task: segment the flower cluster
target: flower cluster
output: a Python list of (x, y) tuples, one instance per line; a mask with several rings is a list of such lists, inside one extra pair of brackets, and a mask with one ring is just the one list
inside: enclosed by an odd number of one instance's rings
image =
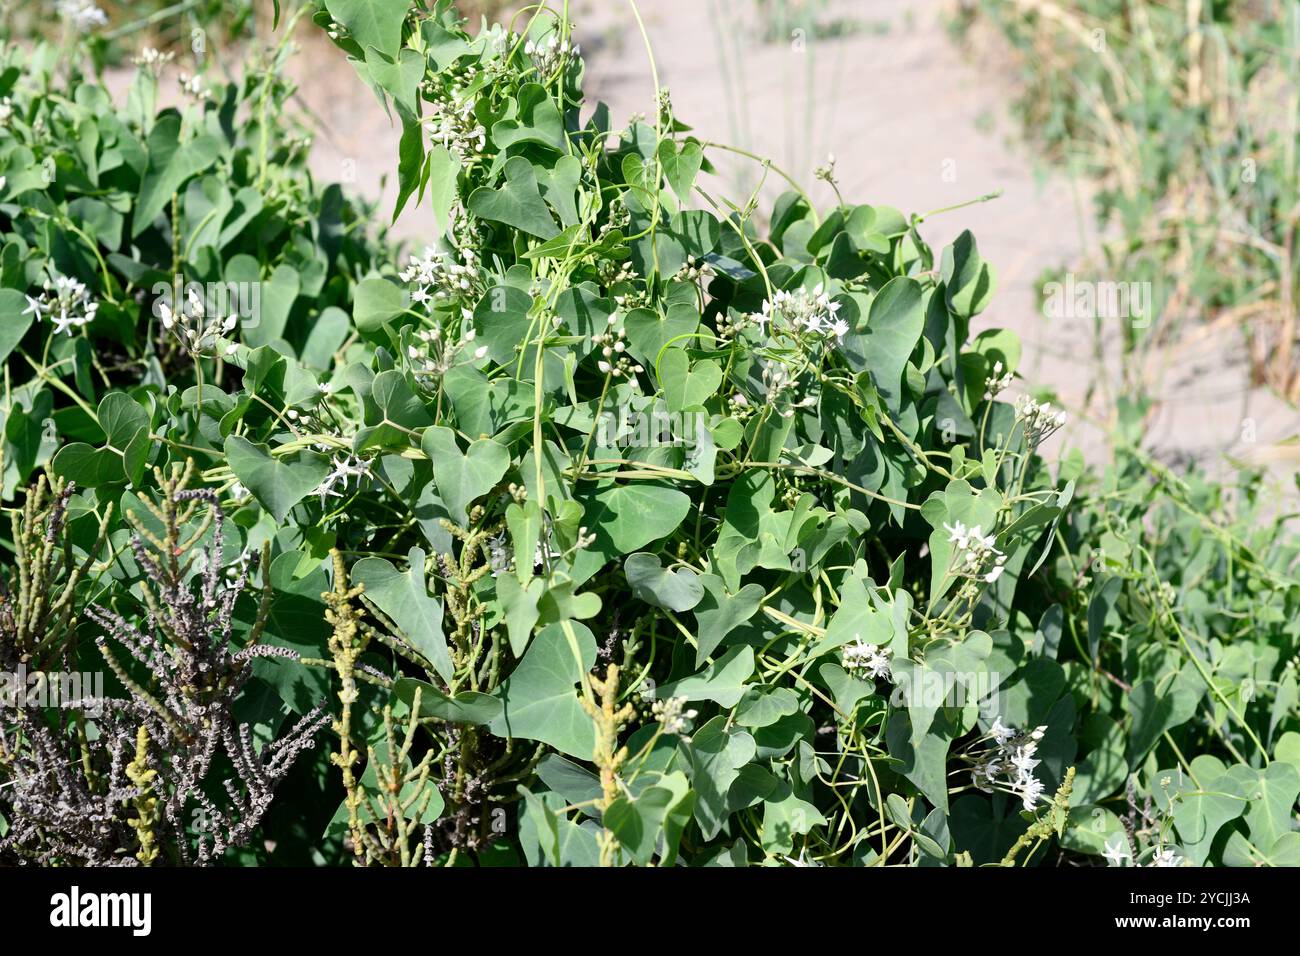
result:
[(623, 328), (615, 328), (618, 316), (610, 315), (606, 331), (592, 336), (592, 342), (600, 351), (601, 357), (598, 361), (598, 367), (601, 372), (614, 378), (625, 377), (635, 383), (635, 375), (643, 372), (643, 367), (632, 360), (626, 353), (626, 334)]
[(311, 494), (319, 496), (323, 507), (329, 497), (342, 498), (341, 487), (344, 491), (354, 479), (359, 483), (363, 479), (371, 476), (370, 464), (366, 460), (350, 455), (335, 455), (332, 470)]
[(713, 268), (708, 262), (703, 262), (690, 254), (684, 264), (674, 276), (674, 280), (689, 283), (695, 283), (702, 280), (707, 281), (715, 275)]
[(800, 287), (792, 292), (778, 291), (772, 299), (764, 301), (761, 312), (751, 316), (751, 321), (766, 332), (770, 322), (773, 335), (782, 333), (794, 335), (809, 334), (822, 337), (829, 343), (839, 344), (850, 330), (849, 323), (837, 315), (841, 304), (831, 301), (823, 285), (819, 283), (812, 291)]
[(621, 270), (617, 282), (627, 283), (628, 288), (623, 289), (612, 296), (618, 308), (624, 311), (632, 311), (639, 308), (647, 307), (651, 304), (652, 298), (651, 290), (647, 287), (638, 288), (635, 284), (635, 274), (629, 276)]
[(524, 51), (527, 56), (531, 57), (540, 77), (549, 78), (567, 57), (576, 58), (580, 56), (580, 46), (568, 39), (562, 39), (555, 33), (542, 42), (530, 40), (525, 44)]
[(1013, 380), (1013, 373), (1008, 370), (1004, 372), (1004, 367), (1001, 361), (997, 360), (994, 364), (990, 376), (986, 379), (984, 399), (990, 401), (1012, 384)]
[(23, 314), (49, 318), (55, 325), (55, 334), (64, 333), (71, 336), (74, 330), (89, 325), (95, 318), (100, 304), (93, 300), (85, 284), (74, 278), (58, 275), (52, 284), (47, 279), (43, 286), (43, 291), (38, 297), (27, 296), (28, 307)]
[(425, 306), (440, 304), (452, 299), (474, 296), (481, 289), (482, 279), (477, 255), (471, 248), (465, 248), (460, 251), (460, 262), (452, 254), (427, 246), (422, 256), (411, 255), (407, 268), (398, 273), (402, 281), (415, 287), (411, 293), (411, 300)]
[(996, 535), (984, 535), (979, 525), (968, 528), (960, 520), (951, 525), (944, 523), (943, 528), (950, 533), (948, 540), (955, 546), (949, 569), (957, 575), (989, 583), (996, 582), (1004, 570), (1006, 555), (995, 547)]
[(458, 198), (451, 206), (448, 215), (447, 235), (453, 247), (459, 250), (479, 248), (484, 241), (485, 229), (481, 221), (469, 214)]
[(424, 97), (431, 104), (431, 114), (425, 121), (429, 128), (433, 141), (441, 145), (462, 162), (470, 162), (482, 156), (487, 144), (487, 129), (479, 122), (475, 112), (476, 97), (466, 92), (477, 77), (477, 68), (468, 67), (441, 86), (430, 78), (420, 86)]
[(609, 290), (622, 283), (630, 284), (636, 281), (637, 275), (630, 262), (607, 259), (601, 259), (597, 264), (597, 271), (602, 284)]
[(1042, 762), (1035, 757), (1038, 746), (1046, 731), (1046, 726), (1039, 726), (1025, 734), (1004, 725), (998, 716), (988, 734), (997, 748), (977, 764), (972, 772), (972, 783), (983, 792), (993, 792), (997, 784), (1002, 784), (1013, 794), (1022, 798), (1024, 810), (1033, 810), (1043, 798), (1044, 784), (1034, 776), (1033, 770)]
[(1065, 411), (1056, 412), (1048, 402), (1039, 403), (1028, 396), (1021, 396), (1016, 405), (1015, 420), (1023, 425), (1027, 444), (1033, 449), (1067, 422)]
[(814, 172), (814, 178), (828, 183), (833, 186), (837, 183), (837, 179), (835, 171), (836, 165), (836, 156), (833, 153), (829, 154), (825, 165), (816, 168)]
[(864, 642), (859, 635), (855, 634), (854, 642), (841, 648), (841, 658), (846, 671), (861, 671), (871, 679), (880, 678), (893, 681), (888, 649)]
[[(597, 241), (602, 240), (615, 231), (623, 232), (631, 223), (631, 214), (623, 197), (620, 193), (613, 197), (606, 208), (606, 220), (600, 227), (597, 234)], [(615, 267), (615, 260), (601, 259), (599, 263), (600, 267)], [(628, 268), (629, 278), (634, 274)]]
[[(1120, 839), (1113, 844), (1108, 841), (1105, 845), (1103, 855), (1111, 866), (1117, 867), (1130, 866), (1138, 867), (1142, 865), (1135, 862), (1131, 851)], [(1182, 867), (1185, 861), (1174, 850), (1167, 848), (1158, 848), (1147, 866), (1153, 868)]]
[(227, 340), (238, 324), (238, 315), (233, 313), (224, 319), (219, 316), (208, 318), (206, 306), (202, 298), (190, 287), (186, 302), (179, 313), (173, 311), (169, 303), (160, 300), (157, 305), (157, 312), (163, 329), (174, 333), (187, 353), (193, 356), (205, 355), (211, 357), (232, 355), (237, 349), (236, 343)]
[(142, 49), (141, 53), (130, 60), (133, 64), (156, 78), (160, 76), (165, 65), (171, 62), (176, 55), (172, 52), (163, 53), (152, 47), (147, 46)]
[(332, 454), (345, 447), (351, 447), (351, 440), (344, 437), (337, 420), (326, 403), (334, 388), (329, 382), (318, 383), (316, 395), (303, 401), (299, 406), (285, 409), (284, 420), (296, 438), (308, 440), (314, 449), (324, 454)]
[(108, 22), (107, 14), (90, 0), (58, 0), (56, 7), (57, 14), (73, 28), (80, 31), (105, 26)]
[[(453, 367), (457, 364), (463, 352), (472, 346), (476, 338), (476, 331), (472, 328), (465, 332), (460, 340), (449, 339), (439, 326), (420, 331), (415, 335), (415, 340), (407, 346), (408, 365), (418, 385), (426, 389), (436, 388), (437, 382)], [(488, 353), (488, 346), (477, 346), (472, 353), (472, 361), (482, 360)]]
[(655, 719), (661, 726), (664, 734), (683, 735), (692, 730), (692, 723), (699, 714), (695, 709), (685, 709), (686, 699), (682, 697), (671, 697), (673, 698), (655, 700), (652, 706), (652, 712)]
[[(486, 558), (493, 577), (515, 569), (515, 553), (508, 533), (504, 528), (486, 540)], [(553, 547), (551, 541), (554, 528), (550, 514), (543, 514), (543, 526), (533, 553), (533, 571), (539, 573), (546, 573), (555, 562), (563, 559), (570, 553)], [(579, 551), (591, 546), (596, 540), (595, 534), (590, 532), (587, 526), (579, 526), (573, 551)], [(523, 487), (512, 483), (502, 497), (502, 501), (520, 504), (527, 500), (527, 492)]]
[(816, 396), (808, 394), (796, 398), (803, 386), (799, 379), (784, 362), (776, 359), (764, 359), (762, 365), (761, 379), (765, 402), (775, 408), (784, 402), (785, 407), (780, 410), (780, 415), (787, 419), (792, 418), (798, 409), (812, 407), (816, 404)]
[(507, 534), (504, 530), (487, 539), (487, 559), (491, 574), (495, 577), (512, 569), (514, 557), (512, 548)]
[(212, 95), (212, 90), (205, 86), (202, 76), (182, 74), (177, 78), (182, 94), (198, 102), (207, 101)]

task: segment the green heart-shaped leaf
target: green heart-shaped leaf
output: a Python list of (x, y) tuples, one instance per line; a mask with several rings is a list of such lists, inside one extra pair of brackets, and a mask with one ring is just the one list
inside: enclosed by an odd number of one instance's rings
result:
[(629, 352), (648, 369), (653, 368), (663, 349), (671, 341), (684, 341), (699, 328), (700, 316), (698, 309), (687, 303), (674, 303), (668, 307), (664, 315), (647, 308), (636, 308), (625, 317), (624, 326)]
[(327, 459), (310, 452), (302, 452), (283, 458), (273, 456), (267, 446), (254, 444), (239, 436), (231, 435), (226, 440), (224, 447), (227, 461), (233, 473), (275, 519), (277, 523), (283, 524), (289, 513), (301, 500), (318, 488), (328, 475), (330, 468)]
[(943, 250), (941, 273), (945, 284), (948, 309), (954, 314), (963, 318), (969, 318), (977, 314), (987, 307), (996, 286), (996, 277), (991, 265), (980, 258), (974, 236), (967, 230), (962, 233), (954, 243)]
[(497, 592), (505, 617), (511, 650), (516, 657), (521, 657), (526, 649), (540, 615), (538, 605), (545, 587), (545, 582), (540, 578), (534, 578), (523, 584), (514, 574), (504, 573), (497, 577)]
[(360, 429), (354, 439), (354, 448), (357, 452), (376, 447), (413, 447), (418, 443), (415, 431), (432, 424), (433, 419), (423, 401), (411, 388), (404, 373), (391, 369), (376, 376), (371, 387), (372, 410), (367, 408), (367, 427)]
[(465, 691), (449, 697), (429, 683), (410, 678), (402, 678), (395, 683), (393, 691), (395, 696), (409, 705), (413, 704), (416, 690), (420, 691), (419, 715), (424, 718), (431, 717), (451, 723), (464, 723), (480, 725), (487, 725), (501, 714), (502, 708), (500, 700), (490, 695), (472, 691)]
[(505, 182), (498, 190), (485, 186), (478, 188), (470, 195), (467, 205), (470, 211), (481, 218), (510, 225), (540, 239), (551, 239), (560, 232), (539, 190), (537, 175), (528, 159), (516, 156), (508, 160), (503, 167)]
[(705, 590), (705, 594), (694, 608), (698, 632), (699, 645), (695, 653), (695, 667), (703, 664), (727, 635), (753, 617), (767, 592), (762, 584), (747, 584), (735, 594), (728, 593), (727, 586), (718, 575), (701, 575), (699, 581)]
[(664, 175), (676, 195), (684, 202), (689, 200), (695, 180), (699, 173), (703, 162), (703, 151), (697, 142), (684, 142), (679, 149), (671, 140), (665, 140), (660, 144), (659, 157)]
[(527, 83), (520, 87), (517, 96), (517, 117), (499, 121), (492, 126), (492, 140), (503, 150), (516, 144), (535, 143), (563, 151), (566, 145), (563, 118), (558, 107), (545, 87), (537, 83)]
[(125, 392), (111, 392), (101, 401), (96, 414), (99, 425), (105, 435), (104, 446), (99, 448), (80, 442), (68, 444), (56, 454), (51, 465), (54, 473), (87, 489), (122, 481), (136, 484), (141, 480), (152, 444), (149, 413)]
[(371, 276), (357, 284), (353, 291), (353, 319), (359, 331), (372, 332), (381, 328), (387, 323), (399, 318), (409, 306), (407, 290), (383, 278)]
[(402, 26), (410, 5), (408, 0), (325, 0), (325, 6), (332, 18), (343, 25), (362, 49), (371, 46), (390, 59), (397, 58), (401, 45)]
[(29, 309), (26, 297), (21, 293), (12, 289), (0, 289), (0, 364), (4, 361), (19, 343), (35, 320), (35, 316)]
[(386, 558), (368, 557), (357, 561), (352, 570), (352, 581), (365, 587), (364, 597), (375, 605), (399, 629), (410, 645), (424, 657), (444, 680), (450, 681), (455, 676), (443, 628), (443, 609), (441, 600), (429, 594), (425, 577), (426, 553), (419, 548), (412, 548), (408, 555), (408, 570), (399, 572)]
[(468, 506), (494, 488), (510, 466), (510, 454), (506, 447), (491, 439), (481, 439), (471, 443), (467, 452), (461, 453), (454, 431), (441, 425), (426, 429), (420, 446), (432, 463), (437, 489), (453, 520), (463, 526), (468, 525)]
[(691, 364), (685, 350), (670, 347), (659, 361), (659, 378), (670, 413), (676, 413), (703, 406), (704, 402), (715, 394), (722, 381), (723, 373), (719, 365), (711, 360), (704, 360)]
[(753, 673), (755, 659), (753, 649), (747, 645), (740, 645), (729, 649), (723, 656), (697, 674), (660, 686), (656, 692), (660, 698), (682, 697), (689, 701), (702, 700), (711, 700), (726, 708), (734, 706), (744, 694), (746, 681)]
[(641, 552), (629, 556), (624, 563), (625, 574), (634, 596), (654, 606), (682, 612), (692, 609), (699, 603), (704, 594), (704, 589), (696, 573), (687, 567), (671, 571), (663, 568), (657, 555)]
[[(596, 742), (594, 725), (579, 701), (577, 687), (580, 676), (595, 665), (596, 644), (590, 630), (578, 622), (549, 625), (537, 633), (523, 659), (494, 694), (502, 703), (504, 712), (489, 723), (490, 731), (499, 737), (542, 741), (564, 753), (582, 760), (591, 760)], [(564, 630), (572, 628), (577, 644), (577, 656)]]

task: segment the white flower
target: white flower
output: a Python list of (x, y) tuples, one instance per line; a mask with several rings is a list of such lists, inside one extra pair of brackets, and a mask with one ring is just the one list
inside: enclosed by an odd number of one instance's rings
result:
[(1018, 733), (1012, 728), (1006, 727), (1002, 722), (1002, 717), (996, 717), (990, 730), (991, 734), (999, 746), (1004, 745)]
[(161, 75), (164, 66), (174, 59), (175, 54), (171, 52), (163, 53), (152, 47), (145, 46), (140, 54), (132, 59), (133, 64), (156, 78)]
[(972, 771), (972, 783), (981, 790), (993, 791), (995, 784), (1000, 784), (1013, 794), (1021, 797), (1025, 810), (1033, 810), (1044, 798), (1044, 784), (1032, 772), (1042, 762), (1035, 757), (1039, 742), (1047, 730), (1042, 725), (1025, 734), (1004, 724), (1000, 716), (995, 719), (989, 732), (997, 749), (979, 762)]
[(561, 556), (560, 553), (551, 548), (545, 536), (542, 536), (539, 540), (535, 549), (534, 556), (534, 569), (539, 570), (551, 563)]
[(998, 580), (1004, 570), (1006, 555), (996, 548), (996, 535), (984, 535), (981, 526), (966, 527), (960, 520), (950, 525), (945, 523), (942, 528), (949, 533), (948, 541), (955, 546), (950, 562), (950, 569), (953, 573), (972, 579), (992, 583)]
[(89, 0), (59, 0), (56, 4), (56, 10), (59, 16), (69, 23), (69, 25), (78, 30), (85, 30), (106, 25), (108, 21), (106, 13)]
[(664, 733), (668, 734), (681, 735), (690, 730), (694, 719), (699, 715), (695, 709), (685, 709), (686, 698), (680, 697), (674, 697), (666, 700), (656, 700), (652, 707), (652, 712), (655, 718), (661, 725)]
[(1023, 778), (1027, 778), (1032, 774), (1032, 770), (1042, 762), (1032, 756), (1036, 749), (1036, 745), (1027, 744), (1013, 751), (1009, 758), (1018, 775)]
[(848, 323), (837, 315), (841, 304), (831, 301), (822, 283), (811, 290), (800, 288), (793, 291), (777, 291), (772, 299), (764, 301), (760, 312), (749, 316), (748, 320), (766, 335), (768, 323), (772, 324), (772, 335), (812, 336), (829, 344), (838, 344), (850, 330)]
[(865, 643), (856, 633), (854, 643), (842, 648), (841, 655), (844, 667), (848, 670), (861, 670), (872, 679), (881, 677), (892, 681), (892, 673), (887, 648), (882, 648), (876, 645)]
[(475, 254), (471, 249), (460, 250), (459, 260), (452, 254), (427, 246), (422, 256), (410, 256), (407, 267), (398, 274), (403, 281), (416, 287), (411, 293), (412, 300), (425, 305), (475, 294), (482, 284), (482, 279)]
[(1035, 777), (1030, 776), (1020, 784), (1019, 789), (1023, 802), (1023, 808), (1028, 811), (1032, 811), (1043, 798), (1044, 784)]
[(994, 363), (991, 374), (986, 380), (986, 388), (984, 396), (985, 400), (991, 400), (1012, 384), (1013, 374), (1009, 371), (1003, 374), (1003, 363), (999, 360)]
[(814, 174), (815, 178), (833, 184), (835, 183), (835, 175), (836, 157), (834, 153), (828, 154), (826, 165), (815, 168)]
[(1109, 841), (1105, 844), (1103, 855), (1113, 867), (1120, 867), (1131, 861), (1131, 857), (1121, 838), (1116, 837), (1116, 845), (1112, 845)]
[(26, 296), (28, 307), (23, 314), (49, 318), (55, 327), (55, 334), (63, 333), (71, 336), (74, 330), (90, 324), (97, 314), (99, 303), (93, 300), (87, 287), (76, 279), (56, 274), (53, 285), (47, 280), (44, 284), (43, 292), (38, 296)]
[(566, 56), (576, 58), (580, 55), (580, 48), (577, 44), (552, 33), (544, 42), (537, 42), (530, 40), (525, 44), (524, 53), (533, 60), (539, 76), (545, 78), (550, 76)]
[(12, 117), (14, 110), (11, 97), (5, 97), (0, 100), (0, 125), (7, 124)]
[(336, 455), (333, 460), (333, 469), (311, 494), (319, 496), (323, 507), (329, 497), (342, 497), (341, 492), (337, 490), (338, 486), (346, 489), (352, 478), (360, 479), (371, 475), (370, 464), (359, 457), (348, 455)]
[(203, 101), (209, 99), (212, 94), (211, 89), (204, 86), (202, 77), (182, 74), (177, 78), (183, 94), (197, 101)]
[(1015, 420), (1023, 425), (1027, 442), (1031, 448), (1035, 447), (1066, 423), (1067, 417), (1064, 411), (1056, 412), (1047, 401), (1040, 404), (1028, 396), (1021, 396), (1016, 405)]
[(972, 771), (972, 785), (983, 792), (990, 793), (994, 792), (994, 784), (998, 767), (995, 760), (989, 762), (977, 764)]
[(1159, 849), (1148, 866), (1153, 867), (1181, 867), (1184, 861), (1172, 849)]
[(783, 856), (783, 859), (793, 867), (801, 868), (814, 867), (820, 867), (824, 865), (817, 860), (807, 858), (806, 853), (806, 848), (801, 849), (799, 857)]
[(231, 355), (237, 349), (233, 342), (222, 343), (220, 339), (229, 337), (237, 328), (239, 317), (235, 312), (223, 319), (216, 317), (209, 319), (206, 304), (192, 286), (187, 291), (185, 303), (179, 311), (174, 311), (172, 305), (165, 299), (158, 300), (154, 308), (163, 329), (174, 334), (188, 354), (215, 357), (220, 354)]
[(506, 533), (503, 531), (488, 539), (489, 557), (489, 564), (493, 577), (509, 570), (513, 563), (513, 553), (508, 542)]

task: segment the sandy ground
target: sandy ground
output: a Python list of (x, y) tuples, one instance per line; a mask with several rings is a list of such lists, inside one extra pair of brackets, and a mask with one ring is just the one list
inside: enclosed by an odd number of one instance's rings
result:
[[(641, 5), (661, 84), (671, 92), (675, 113), (703, 139), (725, 142), (771, 158), (829, 207), (835, 198), (812, 174), (833, 151), (842, 192), (849, 201), (891, 205), (909, 213), (938, 209), (1001, 190), (1001, 198), (933, 216), (922, 229), (936, 251), (967, 228), (977, 236), (981, 254), (998, 268), (999, 292), (974, 328), (1009, 327), (1020, 333), (1026, 349), (1020, 370), (1026, 383), (1052, 389), (1074, 413), (1070, 427), (1052, 441), (1056, 449), (1078, 445), (1094, 462), (1104, 455), (1108, 417), (1118, 395), (1117, 328), (1103, 324), (1100, 340), (1090, 320), (1045, 320), (1039, 307), (1044, 272), (1082, 261), (1096, 239), (1086, 185), (1036, 165), (1033, 148), (1020, 141), (1009, 108), (1015, 81), (995, 48), (968, 57), (946, 32), (943, 0), (856, 0), (829, 4), (813, 31), (760, 16), (760, 0), (647, 0)], [(1170, 462), (1197, 460), (1220, 472), (1235, 458), (1269, 457), (1274, 444), (1300, 431), (1300, 415), (1262, 389), (1250, 389), (1238, 333), (1231, 330), (1186, 345), (1165, 364), (1145, 443)], [(398, 133), (336, 50), (309, 37), (294, 67), (302, 87), (299, 100), (319, 128), (311, 165), (321, 179), (342, 180), (391, 209)], [(629, 6), (620, 0), (574, 0), (576, 33), (586, 59), (588, 98), (607, 102), (616, 123), (653, 110), (654, 88), (645, 47)], [(719, 192), (742, 197), (756, 184), (758, 165), (713, 151), (720, 173)], [(417, 207), (404, 213), (392, 234), (413, 239), (431, 234), (431, 218)], [(1284, 476), (1295, 471), (1295, 458), (1276, 466)], [(780, 191), (770, 175), (766, 193)]]

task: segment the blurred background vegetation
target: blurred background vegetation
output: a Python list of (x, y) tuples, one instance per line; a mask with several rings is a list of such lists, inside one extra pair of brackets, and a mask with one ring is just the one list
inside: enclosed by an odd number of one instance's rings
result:
[(1105, 238), (1092, 266), (1099, 272), (1153, 282), (1161, 310), (1147, 329), (1128, 327), (1125, 357), (1131, 386), (1181, 340), (1224, 325), (1239, 328), (1247, 341), (1253, 379), (1294, 403), (1300, 400), (1300, 349), (1296, 317), (1300, 275), (1296, 240), (1300, 214), (1297, 149), (1300, 114), (1300, 5), (1293, 0), (979, 0), (961, 6), (952, 30), (967, 43), (984, 26), (999, 34), (1018, 67), (1022, 87), (1017, 107), (1026, 132), (1052, 159), (1097, 181), (1096, 213)]

